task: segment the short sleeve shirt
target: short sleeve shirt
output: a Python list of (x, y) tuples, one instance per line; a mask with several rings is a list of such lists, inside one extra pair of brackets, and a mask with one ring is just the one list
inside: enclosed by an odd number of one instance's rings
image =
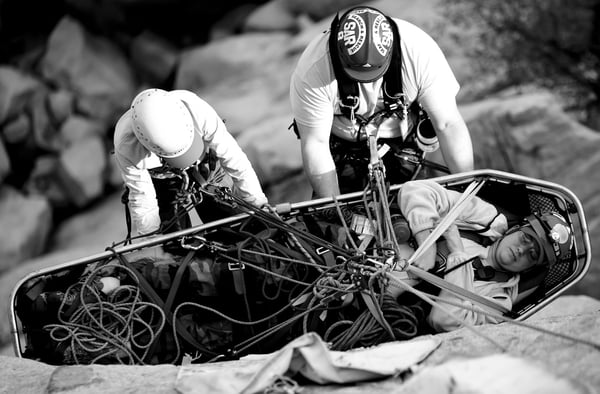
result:
[[(357, 128), (350, 120), (341, 114), (338, 87), (331, 64), (328, 45), (329, 30), (311, 41), (299, 59), (297, 66), (292, 75), (290, 85), (290, 98), (294, 118), (299, 124), (313, 128), (329, 127), (333, 134), (349, 140), (355, 140)], [(454, 99), (459, 90), (459, 85), (443, 53), (435, 41), (425, 32), (411, 23), (393, 18), (398, 27), (401, 40), (402, 64), (401, 68), (403, 92), (406, 96), (408, 105), (428, 95), (445, 96)], [(383, 78), (369, 83), (359, 83), (360, 102), (356, 114), (367, 118), (375, 112), (384, 108), (382, 88)], [(379, 126), (379, 137), (386, 138), (402, 136), (399, 119), (393, 116)]]

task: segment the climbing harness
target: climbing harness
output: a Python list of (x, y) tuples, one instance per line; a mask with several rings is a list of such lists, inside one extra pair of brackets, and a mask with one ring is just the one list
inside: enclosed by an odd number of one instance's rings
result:
[[(332, 134), (330, 138), (330, 150), (335, 163), (341, 190), (344, 193), (357, 190), (354, 186), (365, 187), (368, 180), (366, 169), (370, 153), (363, 142), (388, 118), (398, 119), (401, 132), (401, 136), (395, 138), (378, 140), (378, 147), (386, 165), (389, 169), (388, 180), (393, 184), (399, 184), (414, 179), (422, 173), (424, 169), (450, 173), (447, 167), (426, 159), (426, 154), (436, 150), (439, 145), (435, 131), (424, 108), (416, 101), (409, 105), (406, 96), (403, 92), (401, 67), (402, 65), (401, 38), (396, 24), (391, 17), (386, 17), (392, 31), (393, 42), (391, 63), (383, 77), (382, 88), (383, 108), (366, 117), (358, 114), (360, 100), (358, 83), (347, 76), (343, 69), (339, 55), (337, 40), (340, 17), (338, 13), (331, 22), (328, 44), (329, 54), (338, 88), (339, 102), (341, 114), (352, 122), (356, 129), (355, 141), (348, 141)], [(295, 119), (290, 126), (298, 138), (300, 137)], [(413, 127), (409, 129), (409, 118), (414, 118)], [(429, 173), (424, 176), (430, 177)]]

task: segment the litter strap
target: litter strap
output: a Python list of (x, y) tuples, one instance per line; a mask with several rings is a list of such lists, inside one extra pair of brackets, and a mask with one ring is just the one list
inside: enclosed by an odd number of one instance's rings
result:
[(415, 266), (408, 266), (407, 271), (430, 283), (435, 285), (442, 289), (449, 291), (462, 297), (500, 312), (504, 314), (510, 312), (510, 310), (499, 304), (477, 294), (455, 285), (437, 276)]
[(196, 339), (178, 323), (178, 319), (173, 320), (173, 315), (171, 311), (167, 309), (165, 304), (158, 294), (154, 290), (151, 285), (141, 273), (121, 254), (116, 252), (111, 246), (106, 249), (113, 252), (122, 264), (131, 270), (135, 275), (143, 292), (157, 305), (163, 310), (168, 321), (172, 324), (179, 335), (190, 344), (200, 351), (213, 356), (217, 354), (210, 351), (196, 341)]

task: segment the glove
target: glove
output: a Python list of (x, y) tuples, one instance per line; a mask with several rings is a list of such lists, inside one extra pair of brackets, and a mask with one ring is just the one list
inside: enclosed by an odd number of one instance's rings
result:
[[(326, 221), (336, 223), (340, 222), (340, 216), (336, 206), (335, 206), (321, 210), (318, 214), (318, 217)], [(340, 208), (343, 219), (348, 226), (352, 221), (352, 217), (353, 213), (350, 208), (343, 204)]]

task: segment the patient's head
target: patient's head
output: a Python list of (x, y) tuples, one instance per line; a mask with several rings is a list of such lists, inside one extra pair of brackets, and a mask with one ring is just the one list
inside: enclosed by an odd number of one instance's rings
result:
[(521, 272), (538, 265), (547, 264), (551, 266), (570, 252), (573, 241), (571, 228), (565, 219), (559, 214), (552, 212), (546, 212), (528, 216), (523, 224), (514, 227), (508, 230), (503, 237), (496, 241), (490, 250), (491, 257), (499, 269), (511, 272)]

